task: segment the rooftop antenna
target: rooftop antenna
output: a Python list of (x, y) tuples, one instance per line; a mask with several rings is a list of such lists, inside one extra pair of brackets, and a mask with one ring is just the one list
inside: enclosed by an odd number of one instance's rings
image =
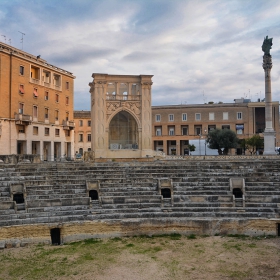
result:
[(9, 42), (11, 46), (11, 39), (8, 40)]
[(20, 31), (17, 31), (22, 34), (21, 42), (22, 44), (22, 51), (23, 49), (23, 35), (24, 35), (26, 34)]
[(5, 41), (6, 44), (6, 36), (4, 35), (0, 35), (4, 37)]
[(204, 104), (206, 103), (206, 98), (204, 94), (204, 90), (203, 92), (203, 96)]

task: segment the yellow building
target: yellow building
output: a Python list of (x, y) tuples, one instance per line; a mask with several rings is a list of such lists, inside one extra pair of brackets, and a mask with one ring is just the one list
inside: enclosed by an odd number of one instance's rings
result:
[(78, 153), (81, 155), (83, 155), (85, 151), (91, 151), (91, 112), (89, 111), (74, 111), (75, 132), (74, 140), (75, 154)]
[(74, 136), (73, 105), (74, 83), (75, 78), (73, 74), (48, 63), (39, 56), (35, 56), (0, 42), (0, 155), (21, 154), (39, 154), (42, 160), (54, 160), (63, 156), (74, 157)]

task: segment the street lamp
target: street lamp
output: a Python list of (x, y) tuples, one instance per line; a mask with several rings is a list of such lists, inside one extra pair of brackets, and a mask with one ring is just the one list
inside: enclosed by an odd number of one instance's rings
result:
[(206, 135), (207, 131), (208, 130), (204, 129), (205, 135), (205, 157), (206, 155), (206, 143), (207, 141), (206, 142), (207, 138), (207, 133)]

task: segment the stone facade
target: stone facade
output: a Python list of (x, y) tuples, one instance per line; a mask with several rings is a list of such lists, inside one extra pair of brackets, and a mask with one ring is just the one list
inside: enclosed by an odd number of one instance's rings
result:
[(74, 157), (74, 139), (73, 104), (74, 78), (73, 74), (48, 63), (39, 56), (35, 56), (15, 48), (0, 42), (0, 155), (23, 154), (39, 154), (42, 160), (55, 160), (65, 155), (69, 157)]
[(96, 158), (139, 158), (148, 156), (152, 156), (152, 140), (151, 136), (152, 132), (151, 105), (151, 85), (152, 87), (151, 75), (142, 75), (138, 76), (126, 75), (119, 75), (97, 74), (92, 74), (93, 80), (90, 84), (91, 101), (92, 149)]

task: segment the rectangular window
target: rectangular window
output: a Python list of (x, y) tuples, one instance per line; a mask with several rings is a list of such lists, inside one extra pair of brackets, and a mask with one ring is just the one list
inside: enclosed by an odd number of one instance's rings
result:
[(215, 114), (212, 112), (210, 112), (209, 115), (209, 120), (215, 120)]
[(208, 125), (208, 132), (209, 132), (216, 129), (216, 125)]
[(69, 112), (66, 112), (66, 121), (70, 120), (69, 119)]
[(66, 105), (69, 105), (69, 97), (67, 95), (66, 100)]
[(45, 136), (49, 136), (49, 128), (45, 128)]
[(45, 100), (48, 100), (49, 98), (49, 94), (46, 90), (45, 95)]
[(69, 82), (67, 80), (66, 85), (66, 89), (69, 90)]
[(240, 135), (243, 134), (244, 134), (244, 124), (237, 124), (236, 127), (236, 134)]
[(158, 127), (155, 127), (156, 136), (161, 136), (162, 134), (162, 127), (160, 126), (156, 126)]
[(169, 121), (174, 121), (174, 114), (169, 114)]
[(181, 134), (184, 135), (188, 135), (188, 126), (181, 126)]
[(70, 130), (65, 130), (65, 136), (69, 137), (70, 135)]
[(91, 134), (87, 134), (87, 141), (90, 142), (91, 142)]
[(79, 125), (80, 127), (83, 126), (83, 120), (79, 120)]
[(33, 95), (36, 99), (38, 96), (38, 92), (37, 88), (34, 88), (33, 91)]
[(88, 123), (88, 127), (91, 127), (91, 121), (89, 119)]
[(60, 129), (57, 129), (56, 127), (55, 132), (55, 136), (59, 136), (60, 134)]
[(184, 113), (182, 115), (182, 121), (187, 121), (187, 115), (188, 114)]
[(79, 142), (83, 142), (83, 134), (79, 134)]
[(200, 113), (196, 113), (195, 115), (195, 119), (196, 121), (200, 121), (201, 119), (201, 114)]
[(24, 112), (24, 104), (23, 103), (19, 103), (19, 114), (23, 114)]
[(59, 94), (56, 94), (55, 97), (56, 104), (57, 103), (59, 102)]
[(237, 112), (237, 118), (238, 120), (242, 120), (242, 112)]
[(194, 125), (195, 135), (200, 136), (202, 132), (202, 126), (195, 126)]
[(222, 129), (230, 129), (230, 125), (222, 125)]
[(156, 118), (156, 122), (160, 122), (161, 120), (161, 116), (162, 115), (158, 114), (154, 117)]
[(24, 75), (24, 66), (20, 65), (19, 70), (20, 75)]
[(172, 136), (175, 135), (175, 127), (173, 126), (168, 126), (168, 135)]
[(18, 128), (18, 132), (21, 133), (25, 133), (25, 126), (21, 125), (19, 125)]
[(33, 106), (33, 117), (36, 118), (38, 117), (38, 106)]
[(223, 112), (223, 120), (228, 120), (228, 112)]
[(45, 108), (45, 119), (48, 119), (49, 117), (49, 109), (47, 108)]
[(21, 84), (19, 88), (19, 92), (20, 94), (24, 94), (24, 85)]
[(35, 126), (33, 128), (33, 135), (38, 135), (38, 128), (39, 127)]
[(58, 121), (59, 119), (59, 111), (57, 110), (55, 110), (55, 120)]

